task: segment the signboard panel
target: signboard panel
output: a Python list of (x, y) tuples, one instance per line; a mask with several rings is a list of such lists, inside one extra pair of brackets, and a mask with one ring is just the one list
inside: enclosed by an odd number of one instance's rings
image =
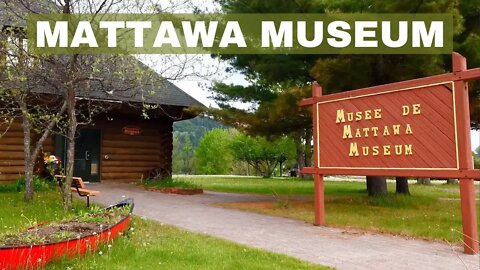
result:
[(460, 178), (460, 200), (462, 209), (464, 252), (468, 254), (478, 254), (479, 250), (476, 209), (474, 179), (480, 179), (480, 170), (474, 169), (470, 141), (470, 117), (467, 81), (480, 79), (480, 68), (468, 70), (466, 58), (457, 53), (452, 53), (452, 72), (428, 77), (365, 88), (323, 96), (322, 89), (316, 82), (312, 86), (312, 98), (301, 100), (300, 106), (312, 106), (314, 142), (314, 166), (302, 168), (302, 173), (314, 174), (314, 185), (315, 225), (325, 225), (324, 175), (355, 175), (378, 176), (413, 177)]
[(413, 169), (432, 170), (459, 169), (454, 98), (454, 82), (447, 82), (430, 85), (390, 90), (364, 95), (358, 91), (354, 96), (327, 100), (316, 103), (318, 113), (317, 122), (317, 149), (319, 168), (352, 169)]
[(141, 135), (142, 131), (142, 129), (140, 127), (136, 126), (125, 126), (127, 127), (123, 127), (122, 132), (123, 134), (131, 136), (136, 136)]

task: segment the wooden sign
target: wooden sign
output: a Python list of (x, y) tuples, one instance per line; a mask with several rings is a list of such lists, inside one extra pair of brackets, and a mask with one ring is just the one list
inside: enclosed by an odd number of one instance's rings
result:
[(400, 82), (322, 96), (322, 88), (315, 82), (312, 88), (313, 97), (300, 102), (300, 106), (312, 106), (313, 121), (314, 167), (302, 168), (302, 173), (314, 175), (315, 225), (325, 225), (324, 175), (355, 175), (378, 176), (460, 178), (460, 197), (462, 213), (464, 252), (470, 254), (478, 254), (479, 250), (474, 179), (480, 179), (480, 171), (473, 168), (470, 138), (470, 119), (467, 81), (480, 78), (480, 68), (467, 70), (466, 58), (457, 53), (452, 54), (452, 72), (424, 78)]
[(131, 136), (136, 136), (141, 135), (142, 131), (142, 129), (140, 127), (136, 126), (125, 126), (127, 127), (123, 127), (122, 132), (123, 134)]
[(359, 95), (320, 102), (316, 104), (318, 113), (317, 122), (317, 140), (319, 168), (393, 169), (424, 169), (428, 170), (459, 169), (453, 96), (454, 88), (453, 83), (442, 83), (440, 84), (401, 89), (387, 90), (368, 95)]

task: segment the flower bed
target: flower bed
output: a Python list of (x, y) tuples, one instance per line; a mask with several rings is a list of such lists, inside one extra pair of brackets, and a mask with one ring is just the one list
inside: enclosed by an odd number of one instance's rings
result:
[(50, 260), (66, 257), (81, 256), (88, 252), (94, 252), (99, 245), (107, 243), (111, 241), (116, 237), (124, 232), (128, 227), (134, 204), (132, 199), (128, 199), (117, 204), (97, 212), (82, 216), (71, 220), (34, 227), (28, 229), (17, 234), (7, 235), (1, 237), (0, 242), (0, 269), (27, 269), (44, 267)]

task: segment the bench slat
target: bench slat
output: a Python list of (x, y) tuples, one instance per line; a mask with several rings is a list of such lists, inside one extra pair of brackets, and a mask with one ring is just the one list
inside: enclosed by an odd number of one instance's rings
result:
[(100, 195), (100, 191), (84, 189), (80, 188), (79, 187), (78, 191), (77, 190), (77, 188), (72, 187), (71, 190), (72, 192), (78, 192), (82, 195), (95, 196)]

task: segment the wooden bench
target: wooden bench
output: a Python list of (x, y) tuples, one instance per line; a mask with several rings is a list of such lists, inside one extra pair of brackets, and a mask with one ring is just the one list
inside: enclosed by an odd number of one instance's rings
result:
[[(88, 198), (87, 199), (87, 208), (90, 205), (89, 200), (90, 197), (100, 195), (100, 191), (93, 190), (87, 189), (81, 177), (73, 177), (72, 180), (71, 192), (73, 193), (77, 192), (79, 196)], [(62, 175), (54, 175), (58, 182), (59, 181), (65, 179), (66, 177)]]

